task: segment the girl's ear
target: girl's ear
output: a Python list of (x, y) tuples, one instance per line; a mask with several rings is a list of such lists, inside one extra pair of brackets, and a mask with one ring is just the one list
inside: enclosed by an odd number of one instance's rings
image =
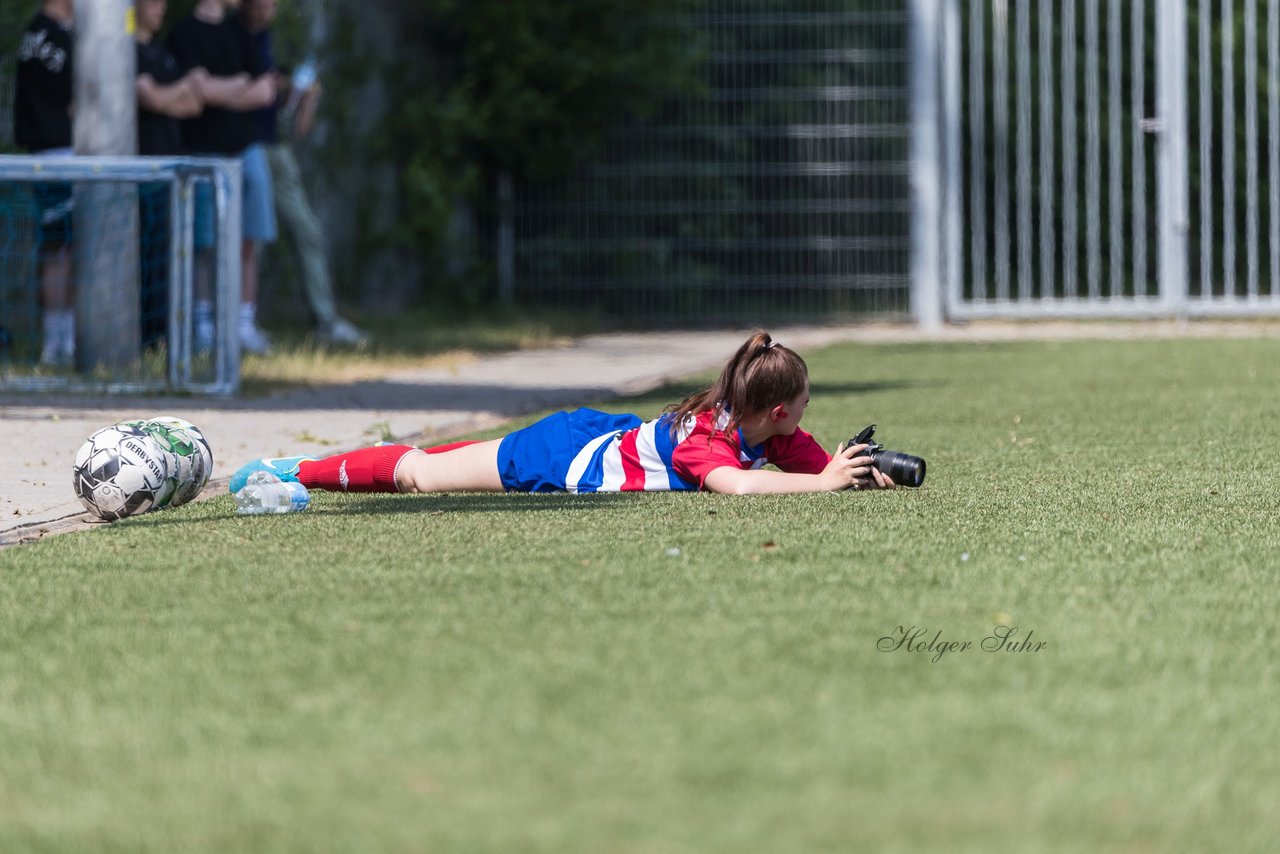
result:
[(771, 418), (774, 422), (788, 419), (788, 413), (784, 405), (779, 404), (770, 411)]

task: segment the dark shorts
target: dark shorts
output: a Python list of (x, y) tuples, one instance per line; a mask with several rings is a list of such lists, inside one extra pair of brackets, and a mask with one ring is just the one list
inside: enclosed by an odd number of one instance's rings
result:
[(39, 242), (42, 247), (59, 248), (69, 243), (72, 237), (72, 214), (74, 202), (72, 186), (67, 183), (41, 183), (33, 184), (32, 191), (39, 230)]
[(553, 492), (566, 490), (567, 475), (571, 464), (579, 452), (595, 439), (637, 428), (644, 422), (637, 416), (628, 414), (611, 414), (583, 408), (570, 412), (558, 412), (504, 437), (498, 451), (498, 469), (504, 488), (510, 491), (533, 492)]

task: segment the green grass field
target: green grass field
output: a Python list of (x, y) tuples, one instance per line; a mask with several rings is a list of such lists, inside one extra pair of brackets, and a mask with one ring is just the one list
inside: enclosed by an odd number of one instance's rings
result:
[[(306, 515), (240, 519), (228, 497), (0, 552), (0, 850), (723, 852), (764, 851), (1273, 851), (1280, 836), (1280, 668), (1277, 664), (1280, 340), (1189, 340), (930, 346), (845, 346), (809, 354), (814, 399), (805, 426), (832, 446), (872, 420), (887, 446), (927, 457), (930, 479), (922, 491), (744, 498), (708, 495), (355, 497), (318, 494)], [(877, 648), (902, 625), (975, 646), (942, 655)], [(1002, 623), (1045, 645), (1040, 650), (984, 652), (979, 643)], [(608, 406), (649, 415), (687, 386)]]

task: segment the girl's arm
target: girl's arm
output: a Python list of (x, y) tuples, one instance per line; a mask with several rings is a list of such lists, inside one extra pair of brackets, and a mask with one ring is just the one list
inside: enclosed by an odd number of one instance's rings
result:
[(841, 446), (821, 473), (812, 474), (762, 470), (745, 470), (730, 466), (718, 467), (706, 475), (703, 484), (709, 491), (728, 494), (767, 494), (838, 491), (848, 488), (893, 488), (893, 482), (873, 467), (871, 457), (857, 456), (866, 446), (859, 445), (846, 448)]

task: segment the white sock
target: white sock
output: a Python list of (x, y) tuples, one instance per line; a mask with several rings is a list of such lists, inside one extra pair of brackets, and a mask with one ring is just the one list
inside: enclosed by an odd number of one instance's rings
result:
[(243, 302), (240, 304), (239, 317), (239, 326), (241, 330), (256, 328), (256, 303)]
[(197, 300), (195, 303), (195, 318), (197, 323), (202, 323), (213, 324), (213, 303), (209, 300)]
[(42, 322), (44, 352), (51, 356), (61, 338), (61, 320), (60, 316), (63, 312), (50, 310), (43, 313)]
[(61, 312), (61, 344), (63, 352), (69, 354), (73, 354), (75, 350), (76, 322), (75, 310), (70, 309)]
[(45, 361), (56, 360), (62, 355), (69, 356), (73, 355), (75, 350), (75, 314), (74, 309), (46, 310), (42, 317), (43, 345), (41, 358)]

